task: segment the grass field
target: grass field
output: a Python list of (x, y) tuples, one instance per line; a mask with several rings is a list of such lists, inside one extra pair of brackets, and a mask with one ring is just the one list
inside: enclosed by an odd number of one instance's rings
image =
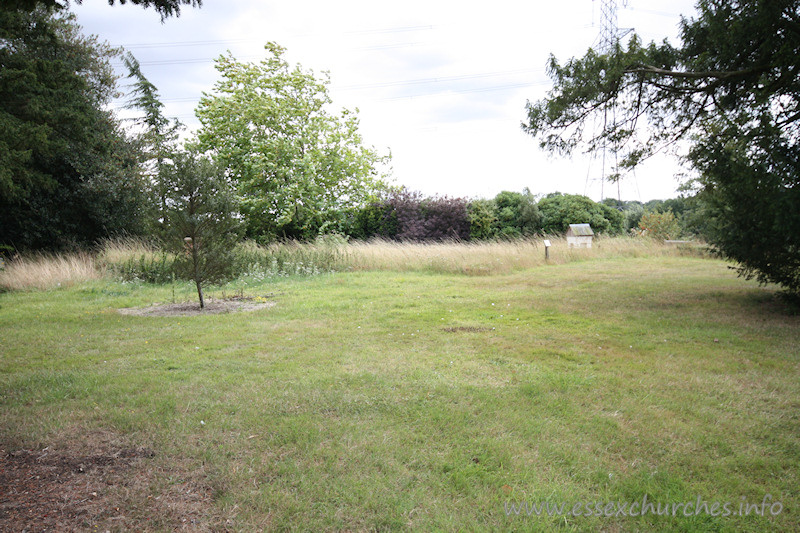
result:
[[(703, 531), (792, 531), (800, 528), (800, 319), (789, 313), (770, 289), (737, 278), (724, 262), (672, 253), (617, 253), (588, 255), (562, 264), (539, 264), (470, 272), (444, 268), (379, 268), (365, 263), (350, 272), (274, 279), (242, 286), (246, 293), (274, 301), (274, 307), (251, 312), (191, 317), (120, 316), (118, 309), (171, 300), (172, 287), (96, 280), (44, 291), (0, 293), (0, 447), (21, 457), (55, 457), (72, 468), (70, 491), (86, 491), (86, 504), (70, 513), (76, 528), (88, 530), (346, 530)], [(569, 504), (611, 502), (641, 502), (645, 495), (650, 503), (729, 504), (730, 516), (678, 511), (675, 516), (557, 516), (516, 514), (510, 507), (530, 503)], [(191, 287), (179, 286), (177, 298), (191, 298)], [(737, 516), (745, 503), (759, 505), (746, 516)]]

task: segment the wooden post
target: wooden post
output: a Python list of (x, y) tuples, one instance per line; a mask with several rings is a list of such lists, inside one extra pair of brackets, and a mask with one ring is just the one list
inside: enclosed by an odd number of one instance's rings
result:
[(551, 245), (550, 241), (546, 239), (544, 240), (545, 252), (545, 257), (546, 261), (549, 261), (549, 249)]

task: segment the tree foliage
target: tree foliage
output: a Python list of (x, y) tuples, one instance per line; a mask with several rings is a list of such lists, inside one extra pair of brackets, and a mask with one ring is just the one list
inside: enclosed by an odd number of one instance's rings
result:
[(534, 235), (542, 229), (542, 218), (536, 203), (536, 198), (526, 187), (522, 193), (507, 191), (500, 192), (494, 199), (495, 215), (494, 236), (503, 237), (517, 237)]
[(398, 235), (399, 227), (397, 213), (386, 197), (373, 201), (361, 207), (352, 208), (349, 212), (349, 219), (342, 232), (355, 239), (366, 240), (373, 238), (393, 239)]
[(29, 12), (0, 9), (0, 243), (20, 248), (56, 248), (74, 243), (90, 243), (102, 237), (122, 232), (136, 233), (143, 230), (147, 219), (146, 186), (139, 171), (136, 150), (105, 106), (116, 91), (116, 79), (109, 61), (118, 55), (117, 50), (82, 35), (71, 14), (56, 15), (42, 8)]
[(621, 212), (624, 218), (624, 223), (623, 228), (626, 232), (638, 227), (638, 223), (645, 211), (645, 207), (643, 203), (639, 201), (624, 201), (612, 198), (604, 198), (601, 203), (605, 205)]
[(470, 227), (467, 212), (468, 203), (465, 199), (444, 196), (424, 198), (419, 204), (419, 217), (415, 220), (409, 220), (407, 224), (401, 227), (398, 237), (407, 240), (420, 240), (435, 241), (454, 240), (458, 241), (470, 239)]
[(237, 62), (230, 54), (219, 58), (216, 67), (223, 78), (215, 85), (213, 94), (204, 94), (196, 113), (202, 125), (198, 136), (201, 151), (212, 151), (227, 168), (237, 185), (248, 236), (262, 240), (278, 238), (309, 238), (336, 225), (342, 211), (369, 201), (384, 186), (377, 169), (382, 160), (374, 149), (364, 146), (358, 129), (359, 124), (356, 113), (343, 109), (339, 114), (331, 114), (327, 78), (320, 78), (298, 66), (292, 68), (283, 57), (284, 49), (271, 42), (265, 47), (269, 56), (258, 64)]
[(535, 196), (526, 187), (522, 192), (502, 191), (492, 199), (477, 199), (470, 202), (468, 213), (470, 224), (470, 237), (477, 239), (514, 238), (534, 235), (541, 232), (542, 226), (542, 218), (538, 208)]
[(437, 196), (427, 197), (419, 192), (403, 188), (386, 192), (379, 199), (353, 211), (350, 223), (344, 227), (344, 233), (358, 239), (378, 238), (405, 241), (469, 240), (471, 226), (468, 201), (462, 198), (442, 197)]
[[(697, 18), (681, 19), (681, 47), (666, 43), (643, 45), (636, 35), (606, 55), (589, 50), (583, 58), (571, 60), (562, 66), (552, 57), (548, 68), (555, 86), (546, 99), (529, 105), (525, 130), (538, 138), (543, 149), (567, 154), (581, 145), (591, 151), (607, 145), (622, 156), (619, 171), (634, 167), (645, 158), (663, 149), (690, 146), (683, 154), (698, 174), (694, 186), (709, 218), (708, 237), (722, 255), (738, 261), (741, 274), (766, 282), (775, 282), (800, 295), (800, 233), (788, 229), (800, 226), (800, 63), (800, 0), (699, 0)], [(599, 132), (589, 131), (596, 118), (606, 116), (613, 107), (615, 120), (607, 120)]]
[(494, 238), (496, 235), (498, 219), (496, 214), (497, 208), (495, 202), (490, 199), (476, 199), (471, 201), (468, 207), (468, 216), (470, 227), (470, 239), (484, 240)]
[(184, 126), (176, 119), (169, 119), (163, 114), (164, 104), (161, 102), (157, 88), (144, 76), (138, 61), (129, 51), (123, 56), (123, 61), (134, 83), (130, 87), (128, 107), (143, 113), (133, 120), (138, 132), (134, 139), (140, 159), (140, 164), (147, 178), (153, 202), (153, 224), (162, 234), (166, 218), (168, 189), (167, 175), (171, 170), (171, 159), (180, 151), (179, 142), (179, 132)]
[(570, 224), (590, 224), (593, 230), (598, 233), (617, 234), (623, 232), (624, 222), (624, 217), (620, 211), (606, 205), (594, 202), (590, 198), (579, 195), (572, 195), (557, 193), (553, 193), (539, 201), (538, 205), (543, 221), (543, 233), (548, 234), (554, 234), (566, 232)]
[(158, 90), (143, 74), (139, 61), (129, 52), (123, 56), (123, 62), (134, 82), (130, 87), (128, 109), (140, 110), (142, 115), (134, 119), (134, 123), (141, 130), (140, 139), (146, 161), (153, 161), (158, 165), (177, 151), (178, 131), (182, 128), (182, 124), (176, 119), (170, 119), (163, 114), (164, 105), (161, 101)]
[[(179, 17), (181, 6), (201, 7), (203, 0), (119, 0), (120, 5), (124, 5), (129, 2), (132, 4), (148, 8), (152, 7), (161, 17), (162, 22), (167, 18), (171, 16)], [(69, 6), (71, 0), (4, 0), (9, 9), (28, 11), (32, 11), (39, 7), (50, 9), (63, 9)], [(107, 0), (109, 5), (114, 5), (116, 0)], [(82, 0), (74, 0), (78, 4), (82, 4)]]

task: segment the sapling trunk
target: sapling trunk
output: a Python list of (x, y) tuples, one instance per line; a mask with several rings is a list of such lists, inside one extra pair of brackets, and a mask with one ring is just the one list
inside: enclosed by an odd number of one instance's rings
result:
[(196, 280), (196, 285), (200, 304), (200, 308), (203, 309), (204, 307), (204, 300), (201, 283), (199, 283), (201, 282)]
[(198, 244), (196, 237), (195, 239), (191, 239), (191, 248), (194, 274), (194, 278), (196, 285), (201, 309), (204, 309), (204, 301), (202, 289), (202, 280), (200, 270), (200, 260), (197, 248)]

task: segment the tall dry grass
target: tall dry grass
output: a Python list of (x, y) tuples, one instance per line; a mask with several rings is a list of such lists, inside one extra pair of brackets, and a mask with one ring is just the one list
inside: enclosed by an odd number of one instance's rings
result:
[(160, 248), (156, 243), (136, 237), (122, 237), (103, 241), (96, 256), (100, 263), (104, 265), (119, 264), (125, 263), (134, 258), (138, 258), (142, 256), (152, 256), (159, 253)]
[(97, 259), (100, 267), (107, 271), (113, 278), (123, 281), (141, 281), (151, 283), (167, 283), (173, 279), (175, 255), (164, 250), (158, 241), (132, 237), (123, 237), (103, 242), (97, 254)]
[(17, 257), (7, 262), (4, 269), (0, 271), (0, 288), (7, 290), (43, 290), (71, 285), (87, 281), (100, 279), (104, 276), (104, 272), (98, 268), (92, 255), (82, 252), (68, 254), (37, 254)]
[(490, 242), (405, 243), (389, 241), (356, 242), (347, 245), (345, 256), (350, 269), (357, 270), (424, 271), (473, 275), (484, 275), (501, 274), (548, 264), (560, 264), (602, 257), (631, 257), (697, 254), (702, 252), (695, 246), (682, 248), (663, 244), (652, 239), (626, 237), (596, 238), (591, 248), (570, 248), (564, 237), (549, 237), (550, 242), (549, 259), (545, 258), (544, 238), (536, 238)]
[[(569, 247), (563, 237), (549, 237), (552, 244), (547, 260), (542, 238), (487, 242), (408, 243), (389, 241), (351, 242), (277, 243), (266, 246), (244, 243), (237, 247), (234, 267), (237, 275), (261, 280), (285, 275), (308, 275), (337, 271), (416, 271), (471, 275), (487, 275), (502, 274), (548, 264), (560, 264), (605, 257), (627, 257), (693, 255), (705, 255), (705, 248), (697, 245), (683, 246), (666, 245), (652, 239), (633, 237), (596, 238), (591, 249)], [(155, 244), (136, 239), (125, 239), (105, 242), (95, 256), (85, 253), (55, 255), (41, 254), (19, 257), (8, 262), (0, 272), (0, 289), (13, 290), (48, 289), (106, 277), (128, 281), (166, 283), (172, 280), (173, 255), (159, 249)]]

